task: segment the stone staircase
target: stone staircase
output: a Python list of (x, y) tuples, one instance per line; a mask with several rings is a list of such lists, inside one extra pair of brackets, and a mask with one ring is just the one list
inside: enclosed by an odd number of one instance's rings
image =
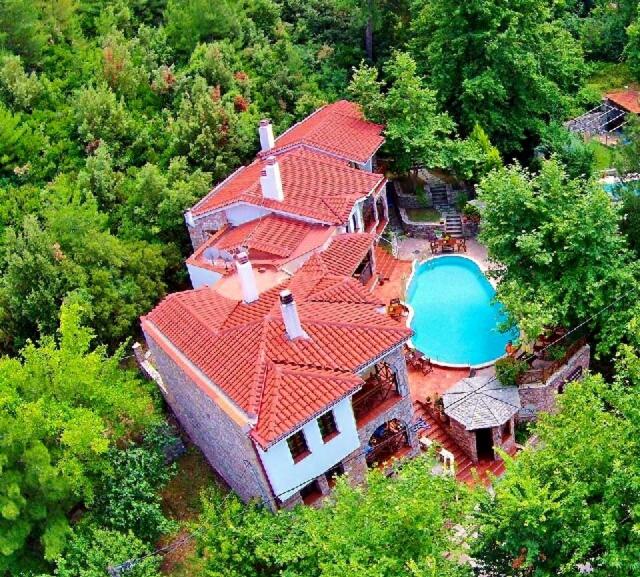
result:
[(432, 199), (433, 207), (442, 213), (449, 212), (450, 208), (448, 200), (446, 184), (441, 181), (428, 184)]
[(463, 232), (462, 221), (460, 215), (456, 212), (449, 212), (444, 215), (445, 219), (445, 233), (450, 236), (455, 238), (459, 238), (463, 237)]

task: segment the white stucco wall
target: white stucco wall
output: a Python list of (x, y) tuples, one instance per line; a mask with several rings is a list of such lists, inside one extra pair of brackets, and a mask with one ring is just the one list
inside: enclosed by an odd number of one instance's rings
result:
[(240, 204), (231, 207), (225, 210), (225, 213), (228, 221), (231, 225), (236, 226), (256, 219), (271, 212), (263, 208), (246, 204)]
[(373, 164), (373, 157), (370, 157), (367, 162), (363, 164), (359, 164), (360, 169), (368, 172), (372, 172)]
[[(322, 439), (316, 418), (301, 427), (311, 454), (295, 464), (285, 438), (270, 448), (266, 452), (257, 447), (258, 452), (274, 492), (284, 501), (300, 489), (299, 485), (314, 479), (325, 472), (358, 448), (360, 445), (351, 403), (351, 397), (347, 397), (332, 407), (339, 434), (326, 443)], [(295, 487), (293, 491), (288, 490)]]
[(188, 271), (193, 288), (196, 289), (202, 286), (215, 284), (222, 276), (221, 274), (207, 269), (198, 267), (190, 264), (187, 264)]

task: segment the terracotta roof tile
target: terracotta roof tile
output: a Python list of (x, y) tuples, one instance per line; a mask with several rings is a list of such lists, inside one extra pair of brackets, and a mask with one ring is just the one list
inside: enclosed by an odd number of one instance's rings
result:
[(275, 141), (275, 148), (268, 153), (298, 146), (305, 146), (324, 151), (355, 162), (364, 163), (373, 155), (384, 142), (382, 135), (383, 126), (365, 121), (360, 108), (357, 104), (342, 100), (323, 107), (292, 127), (281, 135)]
[(364, 258), (375, 240), (375, 235), (364, 233), (348, 233), (335, 236), (329, 247), (322, 254), (322, 258), (330, 272), (334, 274), (345, 275), (352, 275)]
[(640, 114), (640, 91), (633, 89), (627, 89), (609, 92), (605, 95), (607, 99), (629, 112), (636, 114)]
[(194, 218), (210, 212), (237, 203), (245, 203), (289, 214), (312, 219), (325, 224), (342, 224), (346, 221), (355, 202), (364, 197), (384, 182), (384, 176), (352, 168), (344, 162), (338, 161), (319, 153), (303, 150), (293, 150), (278, 156), (284, 196), (283, 202), (263, 198), (260, 186), (260, 173), (266, 161), (258, 159), (251, 164), (240, 169), (216, 187), (191, 209)]
[[(249, 416), (257, 415), (258, 423), (254, 431), (257, 442), (266, 447), (294, 428), (304, 423), (319, 410), (337, 401), (356, 386), (357, 371), (410, 337), (411, 331), (387, 315), (379, 313), (379, 305), (356, 279), (330, 274), (320, 256), (313, 256), (289, 282), (262, 293), (259, 300), (249, 305), (223, 297), (210, 287), (174, 294), (164, 300), (143, 319), (143, 327), (150, 322), (194, 365), (214, 383)], [(310, 338), (291, 341), (287, 338), (280, 311), (279, 293), (287, 285), (295, 297), (302, 325)], [(166, 348), (167, 354), (174, 354), (170, 348)]]
[(290, 261), (322, 247), (335, 231), (335, 227), (310, 223), (273, 214), (235, 227), (226, 227), (205, 241), (187, 261), (188, 264), (217, 271), (225, 274), (236, 271), (234, 266), (226, 266), (222, 259), (214, 263), (204, 255), (207, 248), (215, 248), (237, 254), (242, 249), (248, 249), (249, 258), (255, 266), (271, 266), (277, 269), (283, 267)]

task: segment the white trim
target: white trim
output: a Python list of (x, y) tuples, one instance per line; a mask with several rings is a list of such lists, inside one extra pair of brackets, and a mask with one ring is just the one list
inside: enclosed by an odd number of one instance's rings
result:
[(292, 213), (268, 207), (262, 204), (246, 202), (247, 201), (235, 201), (230, 204), (215, 208), (202, 213), (193, 217), (196, 223), (207, 216), (228, 210), (229, 209), (240, 206), (248, 206), (256, 208), (260, 208), (266, 211), (288, 217), (293, 219), (311, 223), (332, 226), (339, 226), (332, 222), (323, 221), (300, 215), (296, 213)]

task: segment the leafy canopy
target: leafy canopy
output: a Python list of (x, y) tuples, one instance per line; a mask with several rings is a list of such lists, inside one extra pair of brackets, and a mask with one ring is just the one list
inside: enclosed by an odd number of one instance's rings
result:
[(508, 459), (506, 474), (494, 485), (495, 497), (485, 495), (478, 513), (479, 538), (473, 555), (484, 564), (483, 573), (492, 576), (511, 576), (534, 575), (541, 577), (554, 577), (558, 575), (578, 575), (578, 565), (590, 564), (593, 577), (624, 577), (640, 572), (640, 539), (637, 531), (640, 509), (640, 449), (637, 433), (640, 422), (637, 398), (640, 385), (640, 360), (632, 347), (623, 347), (617, 361), (617, 375), (612, 383), (606, 383), (601, 376), (591, 376), (567, 386), (565, 393), (558, 398), (560, 413), (543, 415), (534, 431), (540, 441), (535, 449), (524, 450), (515, 460)]
[(471, 575), (470, 568), (458, 562), (459, 545), (456, 541), (454, 523), (463, 518), (470, 502), (465, 487), (448, 477), (430, 475), (431, 460), (417, 459), (403, 465), (396, 478), (386, 478), (378, 471), (369, 472), (366, 487), (353, 487), (344, 479), (338, 479), (334, 494), (322, 508), (300, 507), (292, 511), (281, 511), (274, 515), (256, 506), (244, 507), (236, 499), (212, 500), (207, 504), (203, 517), (205, 529), (199, 541), (205, 569), (211, 576), (248, 577), (286, 575), (312, 577), (337, 577), (345, 575), (356, 577), (437, 577), (462, 577)]
[(602, 308), (623, 297), (606, 315), (596, 317), (589, 325), (598, 330), (602, 350), (612, 348), (625, 334), (629, 311), (638, 298), (635, 265), (631, 263), (624, 239), (620, 234), (617, 212), (604, 190), (594, 181), (568, 179), (562, 166), (557, 160), (543, 161), (540, 174), (531, 174), (517, 165), (491, 172), (480, 184), (479, 198), (487, 205), (482, 212), (481, 241), (487, 246), (489, 257), (495, 265), (494, 274), (498, 279), (497, 297), (506, 307), (511, 319), (532, 339), (541, 334), (546, 326), (572, 327), (589, 319)]
[(151, 398), (134, 375), (119, 368), (121, 352), (110, 358), (102, 347), (92, 349), (93, 332), (81, 325), (81, 309), (76, 303), (63, 306), (60, 315), (60, 326), (57, 338), (44, 336), (38, 344), (27, 343), (19, 358), (0, 358), (0, 465), (2, 469), (0, 480), (0, 570), (16, 571), (34, 555), (34, 544), (41, 549), (46, 559), (51, 560), (62, 551), (69, 532), (68, 512), (79, 503), (91, 504), (95, 497), (95, 483), (107, 463), (108, 448), (117, 440), (134, 433), (156, 419)]

